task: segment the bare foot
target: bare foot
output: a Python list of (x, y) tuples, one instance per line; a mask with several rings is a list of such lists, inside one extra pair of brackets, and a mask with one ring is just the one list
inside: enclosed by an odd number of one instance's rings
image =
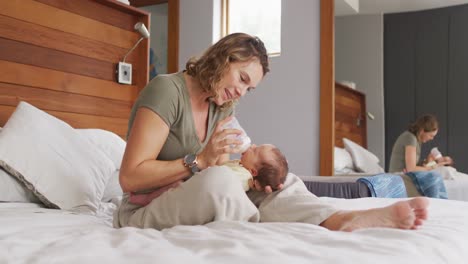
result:
[(423, 221), (427, 219), (428, 215), (427, 208), (429, 201), (426, 197), (417, 197), (410, 200), (397, 202), (387, 207), (358, 211), (348, 212), (347, 215), (343, 216), (343, 222), (340, 230), (345, 231), (353, 231), (362, 228), (379, 227), (383, 227), (405, 229), (414, 229), (423, 224)]

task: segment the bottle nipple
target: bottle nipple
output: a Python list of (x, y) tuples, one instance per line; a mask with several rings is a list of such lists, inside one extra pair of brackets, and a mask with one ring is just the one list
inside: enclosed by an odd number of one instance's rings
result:
[[(241, 143), (240, 148), (241, 153), (245, 152), (250, 146), (251, 145), (251, 141), (250, 137), (248, 137), (245, 131), (240, 125), (238, 121), (234, 116), (231, 121), (225, 124), (223, 127), (225, 129), (229, 128), (230, 129), (237, 129), (243, 132), (242, 133), (242, 134), (235, 136), (235, 139), (242, 141), (242, 145)], [(230, 146), (233, 147), (235, 146)]]

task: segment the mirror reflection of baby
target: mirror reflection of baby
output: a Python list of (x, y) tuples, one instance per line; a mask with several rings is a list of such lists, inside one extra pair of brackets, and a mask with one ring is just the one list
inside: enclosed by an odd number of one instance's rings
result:
[[(232, 160), (225, 163), (222, 165), (229, 167), (239, 179), (240, 182), (245, 191), (247, 191), (252, 188), (253, 189), (259, 185), (263, 188), (269, 185), (275, 192), (284, 182), (289, 169), (288, 163), (285, 157), (278, 148), (270, 144), (265, 144), (257, 146), (253, 143), (242, 155), (240, 160)], [(129, 201), (134, 204), (143, 205), (143, 206), (148, 204), (164, 192), (170, 189), (178, 186), (181, 182), (178, 182), (162, 187), (150, 193), (144, 194), (130, 194)]]
[(441, 152), (436, 147), (431, 150), (431, 151), (424, 165), (426, 167), (430, 167), (435, 168), (439, 166), (451, 166), (455, 163), (454, 162), (452, 158), (448, 156), (443, 156)]

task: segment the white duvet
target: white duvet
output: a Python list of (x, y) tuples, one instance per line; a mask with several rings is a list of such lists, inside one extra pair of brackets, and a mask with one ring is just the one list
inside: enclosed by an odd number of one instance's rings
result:
[[(420, 229), (411, 231), (382, 228), (364, 229), (350, 233), (329, 231), (318, 226), (298, 223), (268, 223), (216, 222), (201, 226), (179, 226), (161, 231), (131, 228), (113, 229), (110, 224), (112, 205), (102, 206), (99, 216), (82, 215), (60, 210), (45, 209), (33, 204), (0, 204), (0, 263), (168, 263), (172, 264), (179, 263), (307, 263), (413, 263), (417, 264), (430, 263), (468, 263), (468, 203), (463, 202), (431, 199), (429, 220)], [(346, 209), (360, 209), (384, 206), (397, 201), (390, 199), (369, 198), (350, 200), (320, 198)]]

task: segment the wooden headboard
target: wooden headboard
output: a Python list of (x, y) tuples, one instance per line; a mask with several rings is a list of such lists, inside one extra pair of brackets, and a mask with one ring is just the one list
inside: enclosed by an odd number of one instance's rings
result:
[(361, 92), (346, 86), (339, 83), (335, 83), (335, 146), (340, 147), (344, 147), (343, 142), (343, 138), (347, 138), (357, 143), (367, 149), (367, 130), (366, 107), (366, 103), (365, 94)]
[(81, 0), (77, 1), (51, 0), (9, 0), (0, 2), (0, 78), (0, 126), (3, 126), (19, 102), (23, 100), (65, 121), (76, 128), (100, 128), (112, 131), (123, 137), (126, 133), (129, 114), (133, 103), (139, 91), (148, 83), (149, 41), (145, 39), (126, 59), (133, 67), (132, 85), (123, 85), (116, 82), (116, 65), (139, 38), (139, 33), (134, 31), (135, 22), (143, 22), (148, 28), (149, 22), (149, 13), (113, 0)]

